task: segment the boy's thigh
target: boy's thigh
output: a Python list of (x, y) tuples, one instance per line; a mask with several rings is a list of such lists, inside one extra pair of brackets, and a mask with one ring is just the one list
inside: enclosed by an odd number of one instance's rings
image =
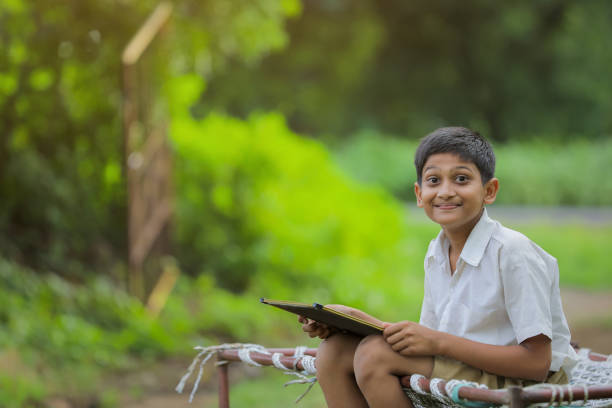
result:
[[(452, 359), (440, 356), (435, 356), (431, 378), (440, 378), (448, 381), (452, 379), (470, 381), (486, 385), (490, 389), (496, 389), (507, 388), (512, 385), (523, 386), (527, 386), (537, 384), (537, 381), (526, 380), (495, 375), (468, 365), (462, 362)], [(551, 373), (546, 382), (556, 384), (567, 384), (567, 377), (563, 370), (555, 373)]]
[(321, 364), (339, 364), (348, 365), (352, 367), (355, 351), (361, 340), (359, 337), (353, 335), (337, 333), (329, 337), (321, 342), (317, 350), (315, 366), (319, 368)]
[(355, 369), (372, 370), (383, 370), (393, 375), (402, 376), (416, 374), (420, 374), (429, 377), (432, 372), (434, 364), (434, 357), (426, 356), (404, 356), (394, 351), (381, 335), (372, 335), (364, 338), (359, 344), (355, 353)]

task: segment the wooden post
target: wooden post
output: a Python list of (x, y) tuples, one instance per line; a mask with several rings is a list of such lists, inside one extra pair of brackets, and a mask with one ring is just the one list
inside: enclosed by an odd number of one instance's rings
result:
[(228, 368), (229, 362), (224, 361), (219, 364), (217, 369), (218, 377), (218, 394), (219, 408), (229, 408), (229, 389)]
[(144, 302), (146, 299), (144, 265), (156, 242), (161, 242), (168, 235), (167, 231), (172, 213), (171, 181), (171, 161), (170, 150), (167, 143), (164, 123), (153, 123), (149, 99), (142, 96), (147, 82), (142, 70), (143, 56), (158, 35), (162, 33), (170, 18), (173, 8), (172, 3), (164, 0), (155, 9), (124, 49), (121, 59), (123, 70), (123, 122), (124, 144), (124, 173), (126, 180), (128, 208), (127, 215), (128, 267), (128, 288), (130, 293)]

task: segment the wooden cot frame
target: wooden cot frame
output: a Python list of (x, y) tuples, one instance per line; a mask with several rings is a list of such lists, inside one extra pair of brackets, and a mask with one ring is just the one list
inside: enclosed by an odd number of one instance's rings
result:
[[(519, 386), (515, 386), (502, 390), (490, 390), (466, 386), (459, 389), (458, 396), (463, 399), (475, 402), (482, 402), (494, 404), (506, 405), (512, 408), (523, 408), (535, 403), (541, 403), (558, 401), (553, 389), (525, 389)], [(230, 362), (242, 362), (237, 349), (220, 350), (217, 355), (218, 396), (219, 408), (230, 408), (229, 393), (230, 386), (228, 373)], [(565, 394), (559, 397), (564, 401), (570, 402), (569, 395), (575, 401), (585, 401), (585, 389), (587, 399), (599, 399), (612, 398), (612, 384), (603, 386), (590, 386), (585, 388), (581, 386), (563, 387)], [(271, 348), (266, 350), (272, 354), (265, 354), (254, 351), (249, 354), (252, 360), (264, 366), (273, 366), (272, 353), (279, 353), (284, 355), (279, 359), (283, 365), (289, 367), (295, 367), (300, 370), (304, 369), (299, 357), (294, 357), (295, 348)], [(591, 352), (588, 357), (594, 361), (606, 361), (608, 356)], [(420, 387), (426, 392), (430, 392), (430, 383), (428, 379), (422, 378), (419, 382)], [(406, 387), (410, 387), (410, 376), (400, 377), (401, 384)], [(317, 349), (312, 348), (305, 350), (304, 355), (315, 357)], [(445, 394), (444, 388), (445, 382), (441, 381), (438, 385), (440, 392)]]

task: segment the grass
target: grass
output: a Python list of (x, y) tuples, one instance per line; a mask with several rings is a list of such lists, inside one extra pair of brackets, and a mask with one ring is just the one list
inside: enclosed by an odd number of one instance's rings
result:
[(592, 227), (580, 225), (564, 225), (560, 226), (548, 225), (532, 225), (519, 229), (526, 235), (549, 253), (557, 258), (560, 270), (560, 280), (561, 286), (577, 287), (595, 290), (612, 290), (612, 261), (610, 257), (610, 242), (612, 242), (612, 226)]
[[(307, 390), (308, 384), (295, 384), (284, 387), (283, 384), (296, 378), (292, 376), (284, 374), (275, 368), (261, 368), (262, 376), (249, 378), (231, 386), (230, 400), (231, 404), (239, 407), (262, 408), (273, 406), (285, 406), (283, 407), (295, 406), (295, 401), (301, 394)], [(311, 390), (302, 399), (297, 406), (301, 408), (313, 408), (326, 406), (321, 389), (316, 383)]]

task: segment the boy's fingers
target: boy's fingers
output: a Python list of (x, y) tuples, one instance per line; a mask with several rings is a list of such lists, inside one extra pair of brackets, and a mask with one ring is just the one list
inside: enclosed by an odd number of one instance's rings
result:
[(400, 352), (405, 349), (409, 347), (411, 345), (406, 340), (402, 340), (390, 345), (393, 351)]
[(390, 344), (394, 344), (399, 342), (406, 338), (407, 336), (399, 332), (397, 332), (393, 334), (386, 337), (385, 340)]
[(397, 324), (390, 324), (389, 326), (385, 327), (385, 329), (383, 331), (383, 336), (385, 339), (389, 339), (388, 338), (401, 330), (401, 326), (400, 326)]
[(411, 327), (413, 323), (409, 321), (404, 321), (392, 324), (391, 324), (384, 329), (383, 333), (383, 337), (386, 339), (390, 336), (391, 336), (401, 331), (405, 328), (409, 328)]

